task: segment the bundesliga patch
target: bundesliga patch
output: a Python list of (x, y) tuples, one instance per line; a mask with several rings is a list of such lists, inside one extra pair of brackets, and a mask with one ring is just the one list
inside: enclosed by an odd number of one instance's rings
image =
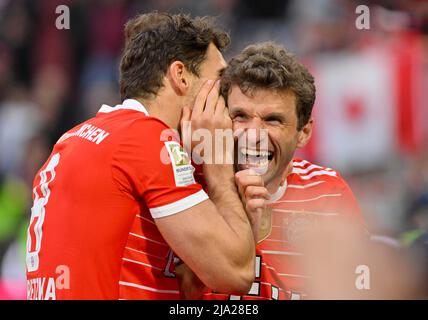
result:
[(174, 141), (166, 141), (165, 145), (169, 155), (173, 169), (176, 186), (187, 186), (195, 183), (194, 177), (193, 172), (194, 174), (194, 168), (191, 164), (190, 159), (187, 153), (182, 146), (178, 143)]

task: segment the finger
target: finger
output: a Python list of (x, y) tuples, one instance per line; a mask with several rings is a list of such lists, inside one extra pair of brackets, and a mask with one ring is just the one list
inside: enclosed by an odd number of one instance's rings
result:
[(246, 170), (242, 170), (235, 173), (236, 177), (240, 178), (246, 176), (251, 176), (256, 175), (254, 176), (259, 176), (259, 174), (252, 169), (244, 169)]
[(253, 171), (255, 170), (250, 169), (246, 169), (246, 170), (239, 171), (235, 173), (235, 182), (238, 188), (239, 193), (242, 197), (246, 196), (244, 194), (246, 188), (250, 185), (259, 186), (263, 186), (263, 180), (260, 175), (259, 175)]
[(180, 126), (181, 135), (181, 139), (183, 143), (183, 145), (187, 152), (191, 152), (191, 120), (190, 122), (191, 114), (191, 110), (188, 106), (184, 106), (182, 110), (182, 116)]
[(214, 85), (211, 89), (207, 97), (204, 111), (202, 112), (207, 115), (214, 116), (215, 111), (217, 103), (219, 98), (220, 82), (221, 81), (217, 80)]
[[(224, 97), (220, 95), (218, 99), (217, 104), (215, 110), (215, 116), (218, 117), (223, 117), (227, 115), (227, 117), (229, 117), (228, 110), (226, 110)], [(226, 113), (224, 112), (227, 111)]]
[(263, 199), (251, 199), (246, 202), (247, 213), (252, 213), (253, 215), (256, 213), (260, 215), (264, 212), (263, 211), (266, 207), (266, 201)]
[[(243, 195), (245, 190), (241, 183), (239, 181), (240, 177), (239, 175), (239, 171), (235, 173), (235, 183), (238, 189), (239, 195)], [(243, 198), (242, 200), (244, 200)]]
[(230, 117), (229, 111), (227, 107), (224, 107), (223, 110), (223, 115), (226, 117)]
[(253, 186), (248, 186), (245, 190), (245, 198), (249, 200), (250, 199), (257, 199), (255, 198), (269, 200), (269, 194), (266, 188), (265, 187)]
[(215, 82), (214, 80), (208, 80), (202, 87), (196, 97), (192, 112), (192, 118), (199, 118), (202, 113), (204, 109), (207, 98)]
[(242, 175), (238, 177), (238, 182), (243, 188), (247, 188), (249, 186), (259, 186), (263, 187), (264, 185), (262, 176), (258, 175)]
[(191, 117), (191, 110), (188, 106), (184, 106), (182, 110), (181, 123), (181, 127), (183, 127), (183, 125), (185, 122), (189, 122)]

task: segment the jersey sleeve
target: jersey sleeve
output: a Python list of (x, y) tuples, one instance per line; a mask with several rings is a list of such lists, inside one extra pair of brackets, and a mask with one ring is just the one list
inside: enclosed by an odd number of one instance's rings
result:
[(113, 155), (112, 174), (120, 189), (146, 204), (153, 218), (160, 218), (181, 212), (209, 198), (200, 184), (196, 183), (194, 177), (194, 168), (191, 163), (188, 154), (174, 137), (173, 131), (160, 121), (153, 118), (143, 118), (133, 122), (121, 139)]

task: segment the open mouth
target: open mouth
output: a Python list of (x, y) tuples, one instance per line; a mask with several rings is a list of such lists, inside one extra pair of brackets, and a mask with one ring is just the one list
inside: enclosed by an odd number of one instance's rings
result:
[(268, 163), (273, 159), (274, 153), (275, 152), (268, 150), (257, 150), (253, 149), (241, 148), (239, 151), (239, 164), (244, 164), (248, 165), (252, 167), (266, 167), (270, 164)]

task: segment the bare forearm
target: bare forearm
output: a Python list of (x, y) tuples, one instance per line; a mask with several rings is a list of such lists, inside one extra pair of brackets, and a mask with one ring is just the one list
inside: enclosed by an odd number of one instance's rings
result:
[[(242, 293), (248, 290), (254, 280), (254, 264), (255, 256), (254, 241), (251, 236), (238, 234), (233, 231), (219, 212), (212, 200), (207, 200), (187, 210), (189, 213), (178, 214), (155, 220), (161, 233), (173, 250), (195, 273), (206, 286), (217, 291), (228, 293), (238, 292)], [(249, 225), (247, 233), (252, 234)], [(181, 245), (186, 242), (186, 246)]]
[(208, 191), (210, 198), (216, 206), (216, 207), (233, 232), (238, 236), (245, 236), (252, 237), (251, 225), (244, 208), (235, 183), (233, 167), (226, 165), (219, 166), (215, 165), (206, 165), (204, 168), (204, 174), (207, 179)]

